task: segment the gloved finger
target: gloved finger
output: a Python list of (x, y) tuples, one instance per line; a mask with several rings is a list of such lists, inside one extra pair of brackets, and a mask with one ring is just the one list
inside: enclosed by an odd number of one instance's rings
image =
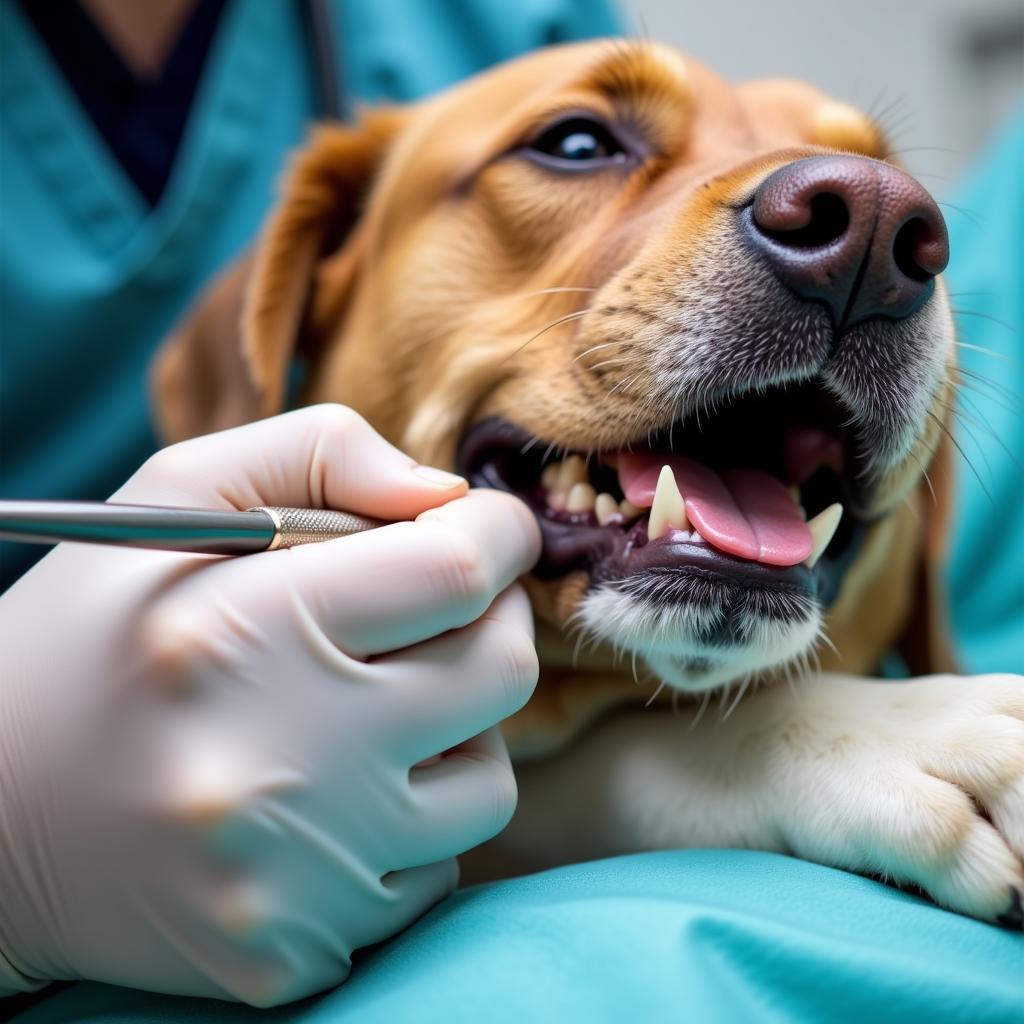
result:
[(398, 745), (398, 754), (411, 765), (444, 751), (490, 728), (519, 710), (533, 694), (540, 670), (533, 638), (533, 621), (528, 596), (518, 584), (505, 590), (475, 623), (398, 653), (379, 658), (370, 665), (371, 674), (394, 709), (388, 720), (388, 741)]
[[(358, 658), (401, 649), (471, 623), (485, 612), (496, 596), (534, 565), (540, 553), (540, 533), (533, 514), (518, 498), (492, 490), (475, 490), (419, 518), (415, 526), (399, 525), (341, 540), (328, 556), (309, 549), (293, 551), (307, 607), (336, 645)], [(340, 581), (358, 579), (360, 585), (345, 588)]]
[(158, 452), (113, 496), (116, 501), (243, 509), (263, 505), (342, 509), (389, 520), (406, 520), (465, 493), (468, 486), (463, 478), (431, 467), (424, 467), (383, 439), (362, 416), (345, 406), (322, 404), (177, 444)]
[(159, 600), (174, 607), (166, 613), (154, 605), (152, 616), (159, 622), (189, 620), (197, 626), (218, 621), (220, 608), (230, 604), (270, 637), (295, 616), (296, 604), (338, 648), (357, 658), (398, 650), (471, 623), (485, 612), (495, 597), (533, 564), (539, 552), (539, 531), (531, 513), (517, 498), (494, 491), (476, 491), (449, 503), (447, 516), (435, 520), (398, 524), (329, 542), (223, 561), (181, 580)]
[(410, 784), (415, 804), (419, 810), (408, 845), (413, 863), (459, 855), (497, 835), (510, 821), (517, 803), (516, 781), (505, 742), (498, 727), (494, 727), (445, 754), (438, 762), (429, 766), (414, 768), (410, 774)]
[(353, 948), (357, 949), (386, 939), (406, 928), (452, 892), (458, 884), (459, 870), (457, 862), (452, 858), (436, 863), (427, 863), (393, 871), (382, 878), (371, 907), (359, 920), (352, 920), (352, 907), (343, 905), (338, 908), (338, 914), (342, 916), (345, 933), (351, 935)]

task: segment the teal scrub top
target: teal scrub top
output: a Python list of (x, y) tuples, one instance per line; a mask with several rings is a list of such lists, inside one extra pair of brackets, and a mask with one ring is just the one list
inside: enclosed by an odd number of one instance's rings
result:
[[(155, 209), (148, 206), (108, 150), (39, 39), (11, 0), (0, 2), (0, 496), (30, 498), (105, 498), (156, 448), (147, 392), (147, 369), (155, 349), (206, 282), (250, 242), (270, 204), (286, 152), (299, 144), (316, 113), (311, 56), (298, 2), (232, 0), (223, 14), (202, 75), (168, 186)], [(432, 0), (333, 0), (334, 44), (349, 102), (404, 101), (430, 93), (498, 61), (548, 43), (618, 33), (612, 0), (463, 0), (446, 4)], [(0, 589), (24, 570), (42, 549), (0, 544)]]

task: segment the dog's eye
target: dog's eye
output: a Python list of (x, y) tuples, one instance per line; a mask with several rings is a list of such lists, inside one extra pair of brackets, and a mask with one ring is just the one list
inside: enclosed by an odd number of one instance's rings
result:
[(538, 157), (547, 164), (580, 170), (613, 162), (625, 162), (629, 157), (627, 150), (608, 127), (596, 120), (584, 117), (575, 116), (549, 127), (527, 147), (527, 152), (534, 157)]

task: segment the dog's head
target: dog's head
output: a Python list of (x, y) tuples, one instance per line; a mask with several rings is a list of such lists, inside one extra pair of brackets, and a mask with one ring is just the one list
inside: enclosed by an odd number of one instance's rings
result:
[[(279, 411), (296, 355), (307, 365), (301, 400), (348, 403), (420, 461), (457, 467), (476, 485), (510, 490), (531, 505), (544, 532), (544, 554), (529, 584), (555, 667), (562, 659), (550, 636), (594, 642), (575, 676), (608, 678), (615, 653), (629, 655), (677, 690), (704, 691), (807, 658), (827, 629), (846, 669), (862, 671), (915, 620), (928, 628), (931, 597), (920, 590), (941, 535), (945, 471), (940, 449), (953, 375), (953, 325), (940, 279), (948, 253), (943, 218), (922, 186), (890, 162), (880, 130), (854, 109), (793, 81), (762, 81), (734, 87), (661, 45), (604, 42), (551, 49), (508, 63), (418, 106), (371, 115), (358, 128), (320, 128), (286, 175), (282, 198), (252, 255), (220, 281), (162, 354), (156, 375), (159, 417), (172, 438)], [(936, 664), (936, 630), (916, 629), (914, 668)]]

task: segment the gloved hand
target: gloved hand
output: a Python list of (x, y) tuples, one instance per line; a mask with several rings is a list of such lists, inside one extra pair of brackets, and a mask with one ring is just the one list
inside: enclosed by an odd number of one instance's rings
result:
[(530, 609), (515, 581), (539, 556), (539, 534), (532, 516), (516, 499), (490, 490), (467, 493), (462, 479), (416, 466), (348, 409), (320, 406), (171, 447), (153, 457), (111, 500), (242, 509), (261, 504), (342, 508), (403, 523), (327, 543), (231, 559), (61, 544), (0, 600), (0, 965), (24, 989), (35, 980), (86, 978), (165, 992), (214, 996), (266, 1007), (334, 986), (347, 976), (352, 951), (398, 932), (455, 887), (456, 855), (500, 832), (513, 813), (517, 790), (497, 723), (526, 703), (538, 676)]

